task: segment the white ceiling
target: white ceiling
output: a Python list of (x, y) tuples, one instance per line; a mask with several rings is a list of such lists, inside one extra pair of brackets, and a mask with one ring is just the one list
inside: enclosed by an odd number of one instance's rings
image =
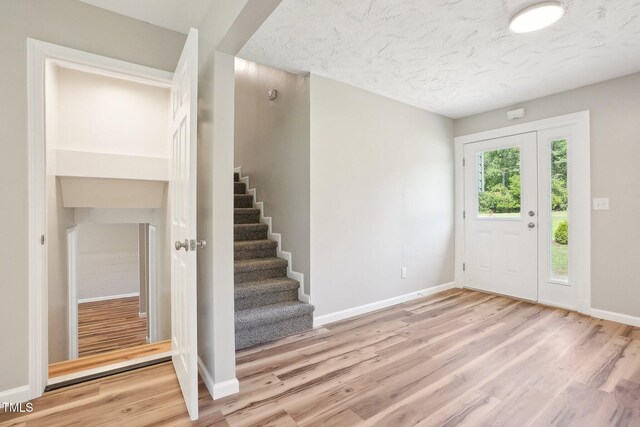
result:
[(640, 71), (640, 0), (565, 0), (567, 13), (558, 23), (539, 32), (515, 35), (508, 31), (509, 18), (532, 0), (284, 0), (238, 55), (265, 64), (295, 71), (316, 73), (450, 117), (457, 118)]
[(158, 26), (162, 27), (186, 34), (191, 27), (197, 28), (210, 7), (213, 0), (79, 0), (86, 3), (127, 16)]

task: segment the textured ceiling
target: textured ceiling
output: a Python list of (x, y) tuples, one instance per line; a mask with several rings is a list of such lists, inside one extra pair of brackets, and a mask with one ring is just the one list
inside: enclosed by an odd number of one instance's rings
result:
[(299, 72), (311, 72), (369, 90), (376, 93), (450, 117), (457, 118), (640, 71), (640, 0), (564, 0), (566, 15), (552, 27), (530, 34), (511, 34), (508, 30), (509, 17), (532, 1), (526, 0), (284, 0), (242, 50), (238, 56), (272, 66)]
[(97, 0), (80, 0), (80, 1), (152, 24), (158, 26), (186, 34), (191, 27), (197, 28), (212, 4), (212, 0)]

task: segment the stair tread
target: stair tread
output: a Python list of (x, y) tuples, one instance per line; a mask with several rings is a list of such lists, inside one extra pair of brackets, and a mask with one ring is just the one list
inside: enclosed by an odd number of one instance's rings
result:
[(278, 244), (277, 241), (265, 239), (255, 240), (238, 241), (234, 242), (234, 249), (237, 250), (262, 249), (267, 249), (277, 247)]
[(236, 260), (234, 263), (234, 273), (241, 273), (260, 270), (275, 268), (286, 267), (288, 266), (288, 261), (284, 259), (276, 257), (270, 257), (266, 258), (258, 258), (243, 260)]
[(271, 278), (237, 284), (235, 286), (235, 298), (243, 298), (263, 294), (298, 289), (300, 285), (298, 281), (285, 277), (279, 277), (277, 278)]
[(235, 315), (235, 321), (236, 331), (249, 329), (254, 327), (263, 325), (266, 323), (273, 323), (282, 321), (293, 318), (312, 314), (315, 308), (310, 304), (298, 301), (290, 301), (237, 311)]

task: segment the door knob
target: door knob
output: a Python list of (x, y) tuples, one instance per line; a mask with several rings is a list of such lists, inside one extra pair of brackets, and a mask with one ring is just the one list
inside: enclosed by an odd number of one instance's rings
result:
[(528, 215), (531, 217), (535, 216), (535, 212), (534, 211), (530, 211), (529, 210)]
[(528, 228), (533, 229), (535, 227), (535, 223), (534, 222), (530, 222), (529, 224), (528, 222)]
[(184, 242), (176, 241), (175, 244), (175, 248), (178, 252), (181, 249), (185, 249), (185, 251), (188, 251), (189, 249), (189, 242), (186, 238)]

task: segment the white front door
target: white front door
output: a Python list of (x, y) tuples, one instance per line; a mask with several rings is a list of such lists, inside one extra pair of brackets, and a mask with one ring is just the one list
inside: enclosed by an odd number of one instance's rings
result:
[(197, 117), (198, 35), (197, 30), (191, 29), (173, 78), (171, 107), (171, 140), (172, 150), (170, 183), (171, 251), (171, 303), (173, 363), (191, 420), (198, 419), (197, 327), (196, 260), (196, 181)]
[(537, 301), (538, 236), (537, 229), (538, 220), (537, 215), (537, 147), (536, 132), (471, 143), (464, 146), (465, 228), (465, 286), (529, 300)]

